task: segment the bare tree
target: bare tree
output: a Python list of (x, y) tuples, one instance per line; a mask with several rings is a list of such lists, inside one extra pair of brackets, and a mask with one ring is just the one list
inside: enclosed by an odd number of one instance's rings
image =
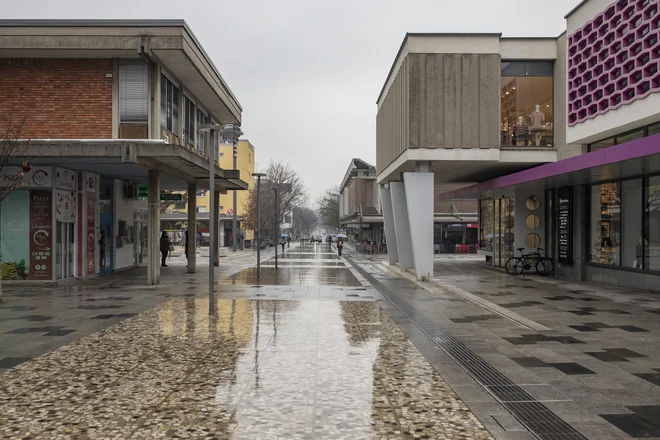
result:
[[(261, 179), (261, 221), (262, 229), (259, 234), (261, 238), (270, 237), (277, 225), (282, 223), (286, 214), (292, 212), (293, 208), (304, 204), (308, 198), (304, 183), (298, 174), (289, 164), (280, 161), (271, 161), (265, 172), (266, 176)], [(246, 228), (257, 230), (257, 224), (256, 212), (257, 192), (256, 185), (251, 188), (247, 202), (244, 207), (243, 223)], [(279, 212), (276, 212), (275, 200), (272, 189), (277, 187), (279, 195)]]
[(318, 210), (319, 216), (325, 225), (326, 224), (335, 227), (339, 227), (340, 220), (339, 215), (339, 199), (340, 195), (338, 187), (335, 186), (326, 190), (317, 200)]
[(299, 231), (305, 234), (309, 234), (315, 227), (319, 225), (319, 218), (316, 212), (311, 208), (307, 206), (303, 206), (299, 207), (293, 207), (292, 213), (294, 228), (297, 232)]
[[(24, 183), (24, 175), (31, 170), (31, 166), (28, 162), (28, 159), (24, 157), (25, 150), (29, 144), (29, 140), (24, 139), (24, 132), (28, 117), (28, 113), (21, 110), (17, 102), (3, 105), (0, 109), (0, 215), (3, 201), (14, 191), (22, 187)], [(21, 166), (12, 166), (9, 162), (15, 162), (21, 158), (23, 156)], [(2, 284), (0, 275), (0, 303), (3, 302)], [(2, 256), (2, 251), (0, 248), (0, 259)]]

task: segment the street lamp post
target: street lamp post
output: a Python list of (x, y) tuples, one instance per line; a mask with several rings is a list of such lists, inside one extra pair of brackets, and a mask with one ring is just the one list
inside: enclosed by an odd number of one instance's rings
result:
[(278, 267), (278, 250), (277, 248), (279, 244), (280, 236), (280, 227), (279, 208), (278, 187), (274, 187), (270, 189), (275, 192), (275, 207), (276, 219), (275, 232), (276, 236), (275, 241), (275, 269), (279, 268)]
[(257, 208), (257, 227), (256, 234), (257, 256), (257, 284), (261, 283), (260, 282), (260, 264), (261, 230), (260, 200), (260, 184), (261, 178), (267, 175), (264, 173), (253, 173), (252, 176), (257, 178)]

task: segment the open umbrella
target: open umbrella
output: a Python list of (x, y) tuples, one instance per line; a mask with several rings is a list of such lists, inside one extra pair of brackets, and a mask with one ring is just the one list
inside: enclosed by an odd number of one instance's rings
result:
[(348, 236), (342, 233), (340, 233), (338, 234), (337, 235), (338, 238), (346, 239), (347, 237)]

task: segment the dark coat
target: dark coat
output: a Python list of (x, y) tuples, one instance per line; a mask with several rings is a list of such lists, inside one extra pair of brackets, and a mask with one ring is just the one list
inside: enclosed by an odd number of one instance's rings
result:
[(186, 257), (188, 257), (189, 241), (188, 235), (188, 231), (185, 231), (185, 241), (184, 250)]
[(160, 251), (163, 252), (169, 252), (170, 241), (168, 236), (166, 235), (161, 235), (160, 240)]

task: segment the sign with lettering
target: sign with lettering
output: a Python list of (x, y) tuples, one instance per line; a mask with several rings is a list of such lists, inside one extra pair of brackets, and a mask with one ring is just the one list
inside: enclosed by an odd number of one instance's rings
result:
[(561, 264), (572, 265), (573, 261), (572, 249), (573, 243), (572, 229), (573, 225), (572, 212), (572, 188), (564, 188), (557, 191), (558, 198), (557, 203), (558, 246), (558, 262)]
[(76, 190), (76, 185), (75, 176), (77, 172), (61, 168), (55, 168), (56, 176), (56, 188), (61, 189), (72, 191)]
[(66, 190), (56, 190), (56, 216), (58, 222), (69, 223), (75, 223), (77, 211), (77, 195), (75, 192)]
[(96, 242), (95, 235), (95, 225), (96, 205), (95, 194), (90, 193), (87, 197), (87, 211), (86, 234), (87, 269), (87, 275), (93, 275), (95, 272), (95, 246)]
[(180, 193), (161, 193), (160, 196), (160, 200), (163, 201), (182, 201), (183, 197), (184, 196)]
[(30, 258), (29, 279), (34, 280), (52, 280), (52, 216), (52, 190), (30, 190), (30, 233), (29, 238)]
[(25, 188), (47, 188), (52, 187), (52, 168), (48, 167), (29, 167), (25, 168), (17, 166), (4, 166), (0, 171), (0, 187), (8, 187), (20, 182), (20, 187)]

